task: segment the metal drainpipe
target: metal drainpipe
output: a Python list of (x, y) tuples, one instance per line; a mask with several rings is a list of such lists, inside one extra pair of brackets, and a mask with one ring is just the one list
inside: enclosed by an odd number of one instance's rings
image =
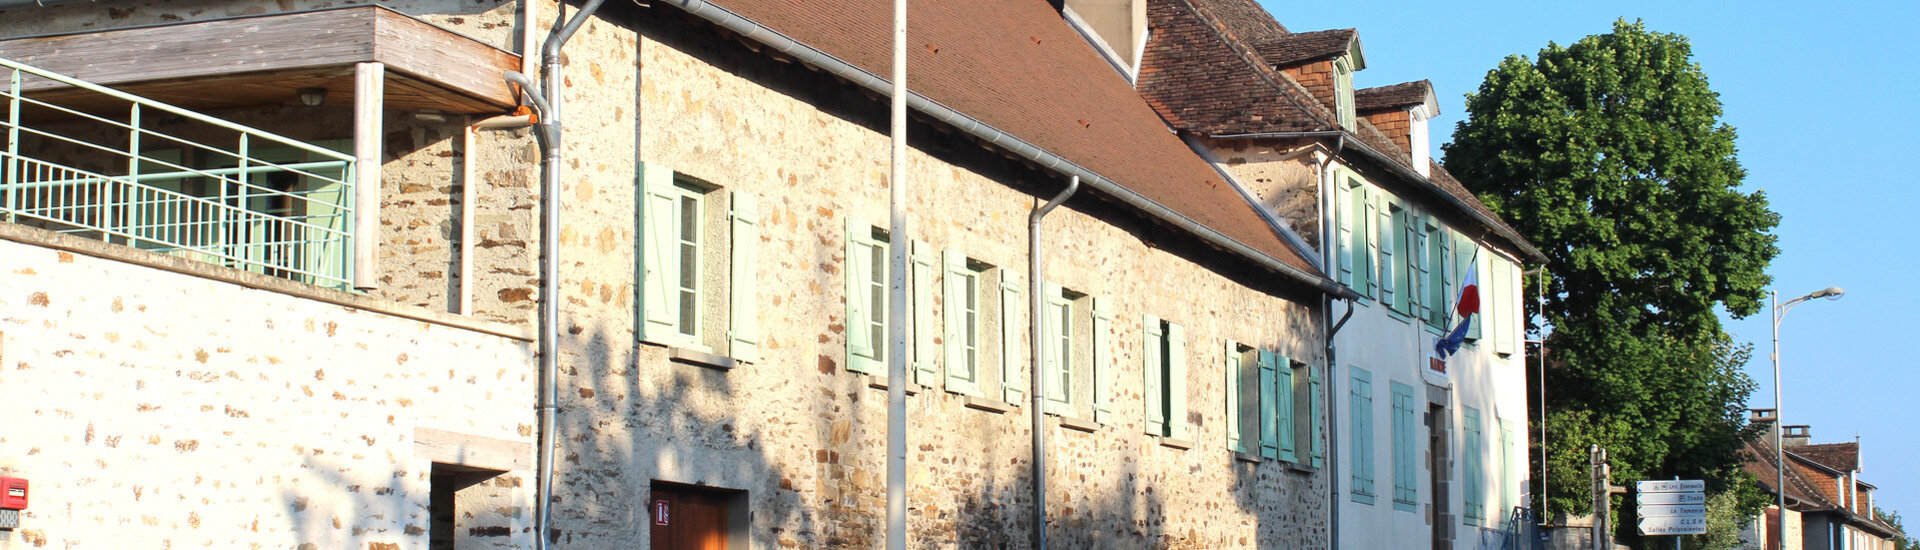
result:
[(1030, 366), (1033, 470), (1033, 549), (1040, 550), (1046, 549), (1046, 518), (1045, 403), (1046, 380), (1040, 369), (1043, 359), (1043, 310), (1045, 301), (1043, 277), (1042, 218), (1076, 192), (1080, 184), (1080, 177), (1073, 176), (1068, 187), (1029, 215), (1030, 255), (1030, 338), (1031, 362)]
[[(1334, 404), (1342, 377), (1338, 376), (1337, 359), (1334, 338), (1353, 313), (1355, 302), (1349, 297), (1347, 310), (1340, 320), (1327, 329), (1324, 341), (1324, 351), (1327, 373), (1327, 447), (1326, 451), (1327, 461), (1329, 509), (1329, 535), (1328, 548), (1339, 549), (1339, 524), (1341, 499), (1337, 488), (1339, 484), (1337, 413), (1338, 409)], [(1337, 255), (1331, 235), (1338, 229), (1325, 211), (1339, 215), (1337, 203), (1330, 208), (1322, 208), (1323, 214), (1320, 218), (1323, 265), (1331, 272), (1337, 272)], [(1334, 149), (1319, 165), (1320, 194), (1324, 203), (1332, 203), (1332, 191), (1338, 183), (1333, 181), (1329, 169), (1332, 162), (1343, 151), (1346, 139), (1344, 133), (1336, 138)], [(1330, 314), (1335, 295), (1322, 296), (1322, 310)]]
[(588, 0), (581, 8), (546, 40), (542, 47), (543, 86), (540, 94), (531, 93), (534, 84), (526, 76), (509, 70), (504, 78), (520, 86), (538, 110), (536, 126), (544, 146), (541, 203), (542, 218), (539, 327), (538, 456), (535, 508), (535, 550), (545, 550), (550, 542), (552, 485), (557, 405), (557, 356), (559, 289), (558, 235), (561, 191), (562, 129), (560, 105), (560, 87), (564, 81), (559, 60), (562, 47), (605, 0)]

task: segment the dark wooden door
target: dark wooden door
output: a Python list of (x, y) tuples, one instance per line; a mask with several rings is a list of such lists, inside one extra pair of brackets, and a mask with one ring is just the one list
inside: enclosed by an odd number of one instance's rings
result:
[(728, 506), (726, 495), (711, 492), (657, 486), (653, 489), (650, 510), (652, 548), (658, 550), (724, 550), (728, 549), (727, 530)]

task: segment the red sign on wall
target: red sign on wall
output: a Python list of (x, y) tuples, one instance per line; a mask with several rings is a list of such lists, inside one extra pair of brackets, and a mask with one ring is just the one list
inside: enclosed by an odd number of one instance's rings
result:
[(662, 526), (669, 525), (669, 504), (667, 500), (656, 500), (654, 503), (654, 517), (655, 525), (660, 525)]

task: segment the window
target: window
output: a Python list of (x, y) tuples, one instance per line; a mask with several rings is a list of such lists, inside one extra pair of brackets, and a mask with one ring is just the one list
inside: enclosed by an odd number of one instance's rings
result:
[(1427, 321), (1429, 325), (1444, 332), (1449, 328), (1447, 324), (1454, 309), (1453, 277), (1451, 273), (1452, 240), (1436, 218), (1428, 217), (1426, 221), (1425, 245), (1427, 257), (1423, 271), (1427, 281)]
[(1356, 122), (1356, 108), (1354, 98), (1354, 89), (1352, 79), (1352, 68), (1351, 61), (1344, 56), (1334, 61), (1333, 75), (1335, 96), (1335, 109), (1339, 124), (1344, 128), (1350, 131), (1354, 129)]
[(981, 396), (983, 373), (981, 367), (985, 364), (986, 342), (985, 336), (987, 301), (983, 298), (982, 283), (992, 266), (972, 261), (956, 251), (948, 249), (945, 253), (944, 292), (943, 301), (946, 380), (948, 390), (968, 395)]
[(1526, 462), (1524, 458), (1515, 454), (1515, 436), (1509, 420), (1501, 417), (1498, 421), (1501, 446), (1500, 453), (1502, 477), (1502, 499), (1506, 506), (1498, 510), (1505, 510), (1515, 507), (1522, 506), (1519, 487), (1519, 474), (1518, 467)]
[(1485, 517), (1483, 459), (1481, 421), (1479, 410), (1471, 407), (1463, 407), (1463, 437), (1462, 444), (1463, 464), (1463, 483), (1464, 515), (1468, 524), (1483, 524)]
[[(1454, 250), (1455, 270), (1460, 280), (1460, 284), (1464, 285), (1469, 276), (1477, 276), (1478, 246), (1471, 238), (1461, 233), (1455, 233), (1455, 243)], [(1479, 294), (1481, 301), (1480, 314), (1469, 325), (1467, 340), (1469, 344), (1477, 342), (1481, 335), (1481, 327), (1485, 322), (1488, 305), (1485, 297), (1489, 295), (1486, 276), (1478, 276)]]
[(846, 322), (848, 371), (885, 377), (887, 371), (886, 360), (887, 346), (889, 246), (888, 238), (883, 231), (849, 218), (847, 224), (845, 260), (843, 266), (847, 304)]
[(1263, 352), (1260, 358), (1260, 369), (1262, 392), (1262, 456), (1290, 462), (1298, 462), (1294, 416), (1294, 382), (1292, 364), (1286, 358), (1275, 354)]
[(656, 162), (641, 166), (644, 200), (638, 211), (640, 228), (636, 252), (640, 270), (641, 340), (710, 354), (723, 349), (736, 360), (753, 361), (758, 351), (758, 328), (754, 291), (757, 274), (758, 216), (752, 197), (743, 193), (723, 194), (717, 186), (672, 171)]
[(1145, 378), (1144, 407), (1147, 424), (1147, 433), (1165, 438), (1184, 439), (1188, 438), (1185, 342), (1184, 327), (1176, 323), (1167, 322), (1147, 314), (1143, 319), (1143, 357)]
[(1299, 395), (1293, 400), (1299, 409), (1295, 411), (1295, 418), (1305, 419), (1305, 423), (1295, 422), (1296, 440), (1303, 456), (1300, 464), (1316, 468), (1323, 467), (1325, 458), (1324, 439), (1324, 385), (1322, 369), (1296, 361), (1291, 363), (1295, 390)]
[(1495, 256), (1490, 258), (1493, 271), (1491, 279), (1493, 284), (1488, 286), (1484, 295), (1488, 297), (1489, 313), (1489, 330), (1493, 330), (1494, 348), (1496, 353), (1503, 355), (1513, 355), (1516, 351), (1516, 335), (1521, 331), (1517, 320), (1518, 306), (1516, 298), (1521, 295), (1520, 272), (1513, 264), (1504, 258)]
[(1413, 387), (1397, 382), (1390, 382), (1393, 437), (1392, 441), (1394, 485), (1394, 506), (1396, 510), (1413, 511), (1417, 505), (1418, 494), (1417, 485), (1417, 463), (1418, 451), (1414, 435), (1416, 424), (1414, 413)]
[(1094, 377), (1092, 371), (1094, 362), (1092, 299), (1088, 295), (1048, 283), (1046, 288), (1046, 301), (1042, 309), (1044, 317), (1042, 328), (1043, 348), (1041, 368), (1046, 377), (1048, 408), (1051, 413), (1082, 418), (1091, 410), (1086, 395), (1093, 393)]
[(1350, 367), (1349, 421), (1350, 425), (1350, 500), (1371, 506), (1375, 500), (1374, 477), (1374, 444), (1373, 399), (1371, 391), (1372, 377), (1369, 371), (1356, 367)]
[(1408, 314), (1413, 296), (1418, 292), (1413, 283), (1409, 268), (1417, 254), (1412, 248), (1409, 211), (1397, 201), (1389, 200), (1383, 222), (1381, 239), (1382, 301), (1387, 303), (1391, 310), (1403, 314)]
[(1265, 422), (1262, 396), (1265, 392), (1259, 368), (1263, 353), (1230, 339), (1225, 342), (1223, 371), (1226, 383), (1226, 407), (1225, 414), (1228, 449), (1242, 453), (1248, 452), (1247, 443), (1265, 440), (1265, 433), (1260, 430)]

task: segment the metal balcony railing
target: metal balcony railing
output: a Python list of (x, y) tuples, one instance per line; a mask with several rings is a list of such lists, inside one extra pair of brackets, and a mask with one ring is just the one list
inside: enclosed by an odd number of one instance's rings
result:
[[(299, 141), (0, 58), (5, 113), (0, 125), (6, 139), (0, 155), (0, 220), (78, 235), (323, 286), (349, 288), (352, 268), (354, 156), (325, 147)], [(59, 83), (58, 99), (37, 99), (22, 92), (35, 78)]]

